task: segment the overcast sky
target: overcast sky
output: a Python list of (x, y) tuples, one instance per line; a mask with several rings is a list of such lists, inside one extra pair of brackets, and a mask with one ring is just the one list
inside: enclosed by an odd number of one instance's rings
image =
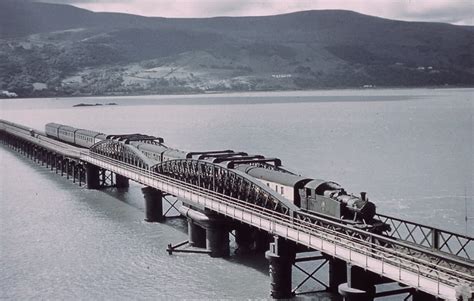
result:
[(393, 19), (416, 21), (433, 21), (464, 25), (474, 25), (474, 0), (37, 0), (42, 2), (59, 3), (66, 3), (94, 11), (120, 12), (150, 16), (173, 17), (201, 17), (228, 16), (271, 15), (311, 9), (343, 9), (356, 11), (361, 13)]

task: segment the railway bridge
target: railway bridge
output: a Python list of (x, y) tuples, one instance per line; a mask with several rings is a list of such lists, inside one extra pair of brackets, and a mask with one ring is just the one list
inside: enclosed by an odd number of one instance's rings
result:
[[(205, 252), (216, 257), (229, 256), (229, 230), (234, 229), (236, 242), (241, 248), (253, 244), (265, 249), (270, 268), (271, 295), (275, 298), (288, 298), (299, 292), (300, 284), (293, 289), (291, 276), (293, 266), (299, 269), (298, 263), (305, 260), (318, 260), (322, 262), (316, 269), (325, 263), (329, 265), (328, 284), (315, 278), (314, 273), (304, 272), (307, 276), (303, 282), (311, 278), (322, 284), (329, 291), (339, 292), (347, 300), (371, 300), (391, 294), (409, 293), (413, 300), (472, 300), (474, 288), (474, 243), (471, 237), (377, 213), (377, 218), (391, 226), (391, 230), (385, 235), (372, 233), (301, 211), (284, 197), (244, 172), (218, 164), (189, 158), (155, 163), (137, 149), (127, 144), (122, 139), (108, 139), (97, 143), (88, 149), (78, 147), (47, 137), (44, 133), (5, 121), (0, 121), (0, 137), (4, 145), (90, 189), (95, 189), (112, 184), (123, 188), (131, 180), (145, 186), (146, 219), (151, 222), (161, 221), (164, 217), (162, 203), (164, 195), (173, 195), (184, 203), (178, 210), (188, 219), (189, 245), (205, 248)], [(376, 285), (389, 282), (398, 283), (397, 289), (379, 291)], [(302, 250), (319, 252), (320, 256), (300, 257), (296, 254)]]

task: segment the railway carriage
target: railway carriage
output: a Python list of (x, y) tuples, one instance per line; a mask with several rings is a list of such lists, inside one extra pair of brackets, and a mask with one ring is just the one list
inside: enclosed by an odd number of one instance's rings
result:
[(76, 144), (75, 141), (75, 131), (79, 130), (73, 127), (63, 125), (58, 128), (58, 139), (72, 144)]
[(77, 145), (83, 147), (89, 148), (96, 143), (105, 139), (106, 139), (106, 135), (102, 133), (94, 131), (76, 128), (60, 124), (54, 123), (48, 123), (45, 127), (46, 134), (48, 137), (52, 137), (62, 141)]
[(96, 143), (105, 139), (106, 139), (106, 135), (95, 131), (80, 129), (78, 129), (75, 133), (75, 143), (78, 145), (88, 148), (95, 144)]
[(270, 169), (244, 164), (243, 165), (239, 165), (235, 168), (244, 172), (257, 179), (264, 184), (294, 203), (295, 205), (300, 206), (300, 198), (299, 189), (304, 187), (304, 185), (312, 179), (306, 178), (289, 173), (283, 172), (278, 172)]
[(134, 146), (141, 151), (149, 158), (150, 158), (159, 162), (163, 162), (163, 153), (169, 149), (165, 146), (160, 144), (161, 145), (152, 144), (148, 143), (138, 142), (134, 141), (136, 142), (130, 142), (130, 144)]
[(61, 124), (53, 123), (48, 123), (47, 125), (46, 123), (45, 130), (46, 134), (48, 137), (52, 137), (58, 139), (59, 139), (59, 129), (62, 125)]

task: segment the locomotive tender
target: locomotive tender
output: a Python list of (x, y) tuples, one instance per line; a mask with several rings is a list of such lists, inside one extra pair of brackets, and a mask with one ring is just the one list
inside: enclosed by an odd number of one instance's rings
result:
[[(360, 196), (349, 194), (338, 184), (334, 182), (303, 177), (288, 171), (281, 167), (281, 161), (275, 158), (269, 159), (259, 155), (250, 156), (246, 153), (229, 150), (204, 152), (187, 152), (167, 147), (162, 141), (152, 143), (141, 141), (132, 141), (126, 142), (135, 147), (157, 163), (170, 160), (190, 158), (208, 161), (241, 171), (255, 178), (298, 206), (304, 211), (314, 213), (333, 220), (371, 231), (381, 232), (387, 230), (387, 226), (374, 218), (376, 211), (376, 206), (366, 198), (366, 193), (362, 192)], [(100, 141), (115, 137), (103, 133), (81, 129), (55, 123), (47, 123), (46, 128), (47, 136), (76, 145), (88, 148)]]

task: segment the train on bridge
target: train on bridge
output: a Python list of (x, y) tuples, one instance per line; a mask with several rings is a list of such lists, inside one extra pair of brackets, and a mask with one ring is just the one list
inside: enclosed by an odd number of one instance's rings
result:
[[(118, 188), (128, 186), (128, 179), (145, 185), (146, 217), (148, 221), (159, 221), (167, 214), (162, 212), (163, 195), (175, 196), (183, 201), (182, 214), (188, 216), (189, 242), (207, 248), (204, 252), (217, 257), (229, 255), (228, 231), (234, 228), (236, 243), (249, 248), (253, 243), (268, 244), (268, 235), (275, 237), (267, 252), (273, 279), (285, 279), (284, 283), (272, 287), (272, 295), (291, 296), (291, 279), (284, 278), (292, 273), (290, 264), (302, 261), (290, 252), (280, 251), (280, 247), (297, 251), (294, 243), (322, 253), (333, 259), (332, 268), (335, 274), (352, 276), (340, 278), (330, 276), (329, 288), (344, 294), (355, 288), (366, 292), (366, 296), (372, 298), (379, 280), (391, 279), (408, 287), (393, 290), (390, 294), (399, 294), (410, 292), (414, 300), (434, 300), (438, 298), (449, 300), (473, 300), (473, 238), (467, 236), (377, 213), (375, 205), (362, 193), (358, 196), (347, 193), (341, 186), (334, 182), (302, 177), (283, 168), (279, 159), (228, 150), (200, 152), (186, 152), (165, 146), (164, 139), (140, 134), (124, 135), (112, 135), (55, 124), (48, 124), (45, 132), (0, 119), (0, 142), (39, 163), (65, 174), (73, 180), (84, 181), (89, 189), (107, 187), (106, 179), (115, 180)], [(263, 236), (253, 236), (248, 226), (262, 230)], [(188, 206), (210, 209), (205, 213)], [(364, 279), (363, 283), (354, 283), (352, 279)], [(388, 295), (385, 290), (375, 295), (380, 296)]]
[(46, 136), (78, 146), (89, 148), (95, 144), (107, 139), (119, 140), (134, 146), (150, 159), (158, 163), (171, 160), (182, 159), (189, 159), (204, 160), (238, 170), (253, 177), (283, 196), (304, 211), (314, 214), (315, 213), (327, 218), (362, 229), (378, 233), (390, 230), (390, 226), (374, 218), (376, 211), (375, 203), (370, 202), (364, 192), (357, 196), (346, 192), (344, 188), (334, 182), (300, 176), (283, 168), (279, 159), (273, 158), (266, 158), (260, 155), (249, 155), (248, 153), (229, 150), (202, 152), (187, 152), (166, 146), (162, 138), (138, 134), (128, 135), (109, 135), (94, 131), (76, 128), (56, 123), (49, 123), (45, 125)]

